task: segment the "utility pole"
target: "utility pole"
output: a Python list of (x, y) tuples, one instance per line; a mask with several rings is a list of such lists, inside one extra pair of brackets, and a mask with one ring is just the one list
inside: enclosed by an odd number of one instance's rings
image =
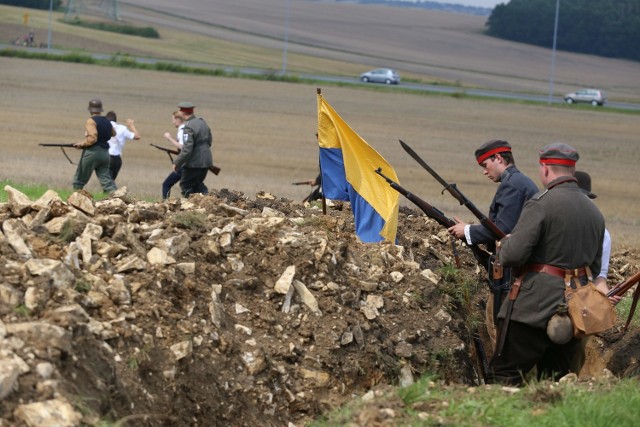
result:
[(552, 103), (553, 90), (554, 86), (555, 69), (556, 51), (557, 39), (557, 35), (559, 15), (559, 10), (560, 0), (556, 0), (555, 20), (554, 29), (553, 40), (552, 55), (550, 77), (550, 81), (548, 99), (548, 104)]
[(52, 27), (51, 29), (52, 23), (52, 16), (53, 4), (53, 0), (50, 0), (49, 12), (48, 23), (48, 36), (47, 49), (47, 53), (50, 53), (51, 46), (52, 32)]
[(284, 40), (283, 53), (282, 71), (282, 75), (286, 75), (287, 59), (287, 54), (288, 36), (289, 30), (290, 10), (290, 6), (291, 0), (287, 0), (286, 7), (285, 30)]

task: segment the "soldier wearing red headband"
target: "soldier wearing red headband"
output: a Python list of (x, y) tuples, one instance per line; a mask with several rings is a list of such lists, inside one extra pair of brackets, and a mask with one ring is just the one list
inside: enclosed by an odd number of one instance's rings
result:
[[(516, 168), (511, 146), (506, 140), (490, 140), (479, 147), (475, 153), (476, 160), (483, 169), (483, 173), (494, 182), (500, 183), (490, 206), (488, 218), (502, 231), (506, 234), (510, 233), (517, 222), (523, 206), (526, 201), (538, 192), (538, 188), (531, 179), (522, 173)], [(495, 251), (495, 241), (497, 236), (482, 224), (470, 225), (455, 217), (457, 224), (449, 228), (449, 232), (456, 237), (465, 240), (467, 244), (486, 244), (491, 251)], [(486, 315), (487, 329), (492, 341), (495, 341), (495, 321), (503, 298), (509, 290), (510, 271), (506, 270), (501, 278), (494, 279), (490, 274), (489, 281), (493, 297), (488, 301)]]
[[(516, 385), (523, 384), (523, 378), (533, 367), (537, 367), (538, 377), (559, 377), (569, 372), (571, 361), (577, 349), (578, 340), (574, 338), (564, 345), (553, 344), (546, 331), (547, 323), (556, 311), (559, 304), (564, 302), (565, 278), (568, 271), (585, 282), (590, 271), (597, 274), (600, 270), (604, 231), (604, 218), (596, 206), (579, 188), (574, 174), (579, 155), (573, 147), (562, 143), (546, 145), (540, 152), (539, 178), (545, 189), (526, 202), (521, 215), (512, 233), (503, 240), (499, 258), (504, 267), (518, 267), (522, 271), (520, 291), (512, 306), (511, 316), (508, 325), (501, 325), (506, 331), (506, 339), (500, 356), (492, 360), (492, 382)], [(504, 304), (498, 318), (505, 319), (508, 308)]]

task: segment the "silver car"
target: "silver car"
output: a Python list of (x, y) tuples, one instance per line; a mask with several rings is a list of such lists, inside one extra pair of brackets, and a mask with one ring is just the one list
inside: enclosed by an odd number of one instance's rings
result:
[(399, 84), (400, 80), (400, 76), (395, 70), (386, 68), (381, 68), (362, 73), (360, 76), (360, 80), (364, 82), (373, 82), (389, 84)]
[(606, 101), (606, 97), (604, 92), (600, 90), (594, 89), (582, 89), (565, 95), (564, 99), (568, 104), (579, 103), (577, 102), (589, 103), (594, 106), (602, 106)]

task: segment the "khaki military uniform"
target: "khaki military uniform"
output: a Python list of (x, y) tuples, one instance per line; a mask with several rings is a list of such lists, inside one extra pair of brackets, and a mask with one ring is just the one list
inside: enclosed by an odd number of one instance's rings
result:
[[(605, 227), (603, 216), (587, 196), (580, 191), (574, 178), (566, 176), (558, 178), (548, 184), (546, 189), (526, 202), (519, 220), (510, 237), (505, 239), (499, 254), (503, 266), (525, 268), (531, 264), (545, 264), (564, 269), (574, 269), (587, 266), (594, 272), (600, 271), (603, 238)], [(494, 358), (492, 362), (493, 382), (520, 384), (524, 375), (536, 365), (539, 375), (552, 374), (565, 375), (569, 370), (569, 365), (576, 348), (577, 340), (572, 340), (567, 344), (560, 346), (552, 343), (546, 334), (546, 324), (564, 298), (565, 283), (562, 278), (544, 273), (528, 272), (524, 274), (520, 292), (514, 304), (501, 357)], [(499, 314), (499, 319), (504, 319), (508, 305), (504, 304)]]

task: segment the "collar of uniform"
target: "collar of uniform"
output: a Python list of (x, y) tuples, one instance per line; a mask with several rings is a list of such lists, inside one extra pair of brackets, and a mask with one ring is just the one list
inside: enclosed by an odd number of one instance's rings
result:
[(511, 165), (510, 165), (502, 172), (499, 178), (499, 181), (502, 182), (515, 171), (515, 166)]
[(562, 176), (555, 179), (547, 184), (546, 189), (549, 190), (559, 185), (570, 183), (574, 183), (572, 184), (577, 187), (577, 180), (575, 177), (571, 176)]

